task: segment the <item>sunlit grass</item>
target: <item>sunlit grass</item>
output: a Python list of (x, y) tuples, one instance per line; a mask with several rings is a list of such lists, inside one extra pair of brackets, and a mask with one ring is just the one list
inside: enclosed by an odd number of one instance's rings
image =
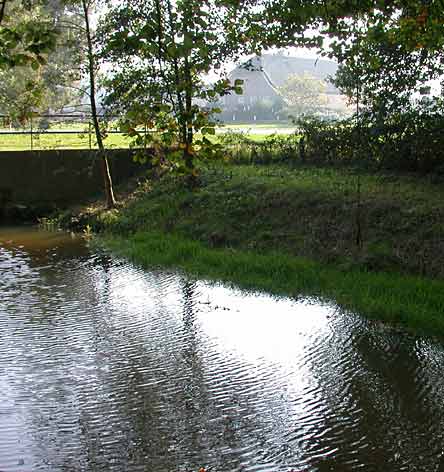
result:
[[(96, 149), (97, 147), (95, 138), (93, 134), (86, 133), (81, 130), (78, 134), (49, 134), (33, 135), (32, 140), (30, 135), (8, 135), (0, 134), (0, 151), (19, 150), (74, 149)], [(121, 134), (110, 134), (104, 141), (106, 147), (111, 148), (128, 148), (130, 143), (129, 139)]]
[[(0, 151), (15, 150), (26, 150), (65, 149), (96, 149), (97, 147), (93, 129), (86, 124), (82, 123), (52, 123), (49, 129), (40, 134), (36, 129), (32, 136), (28, 134), (14, 135), (0, 134)], [(218, 133), (213, 139), (217, 142), (220, 134), (237, 129), (244, 133), (245, 137), (255, 142), (263, 142), (271, 133), (259, 133), (255, 130), (268, 129), (276, 130), (276, 134), (279, 134), (279, 128), (289, 129), (292, 125), (270, 124), (241, 124), (239, 125), (227, 125), (217, 129)], [(109, 148), (129, 148), (131, 139), (121, 134), (112, 133), (107, 135), (104, 141), (105, 146)], [(74, 134), (51, 134), (51, 130), (55, 131), (61, 130), (78, 131)], [(201, 137), (197, 133), (196, 138)], [(30, 131), (29, 128), (23, 131)]]
[(272, 121), (274, 122), (258, 123), (241, 123), (243, 122), (235, 123), (237, 122), (229, 123), (225, 123), (222, 128), (229, 129), (259, 129), (263, 128), (270, 129), (276, 128), (275, 129), (283, 128), (287, 129), (288, 128), (295, 128), (295, 125), (290, 122), (280, 122)]

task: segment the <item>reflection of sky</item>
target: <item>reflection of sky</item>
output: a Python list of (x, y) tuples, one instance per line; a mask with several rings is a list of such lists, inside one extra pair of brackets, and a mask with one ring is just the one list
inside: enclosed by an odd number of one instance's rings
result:
[[(182, 472), (208, 464), (216, 470), (286, 472), (291, 468), (300, 471), (325, 470), (343, 472), (345, 464), (367, 464), (366, 471), (401, 470), (393, 460), (398, 449), (407, 463), (414, 464), (420, 452), (424, 455), (423, 463), (436, 466), (436, 451), (444, 441), (442, 349), (423, 340), (416, 341), (350, 315), (334, 312), (335, 306), (244, 292), (216, 284), (191, 281), (179, 274), (142, 270), (100, 254), (86, 259), (82, 248), (79, 257), (51, 250), (47, 256), (26, 253), (26, 246), (19, 251), (0, 248), (0, 270), (8, 269), (8, 294), (0, 300), (0, 469), (5, 472), (103, 470), (172, 470)], [(399, 407), (409, 403), (424, 413), (426, 420)]]
[[(199, 357), (203, 365), (203, 377), (219, 411), (210, 413), (215, 421), (218, 415), (227, 415), (245, 410), (261, 416), (262, 439), (272, 448), (285, 436), (292, 436), (297, 425), (299, 437), (308, 436), (322, 429), (323, 415), (328, 407), (324, 402), (318, 379), (311, 374), (316, 347), (331, 335), (328, 321), (334, 307), (308, 301), (302, 302), (255, 293), (249, 294), (219, 285), (198, 282), (193, 284), (192, 299), (187, 301), (180, 293), (182, 277), (150, 274), (142, 275), (136, 271), (114, 270), (109, 278), (112, 304), (133, 314), (133, 322), (143, 327), (137, 334), (153, 345), (157, 343), (156, 334), (150, 333), (150, 322), (158, 309), (162, 315), (161, 322), (165, 333), (179, 331), (182, 321), (182, 312), (179, 305), (191, 305), (194, 315), (195, 336)], [(294, 443), (290, 449), (294, 459), (304, 452)], [(163, 352), (168, 356), (177, 357), (177, 351), (170, 351), (164, 346)], [(240, 447), (239, 452), (247, 453), (249, 449)], [(275, 467), (270, 462), (267, 467)], [(222, 403), (217, 400), (220, 395)]]
[[(14, 401), (15, 393), (13, 387), (9, 384), (4, 371), (0, 370), (0, 468), (9, 472), (22, 471), (24, 464), (28, 464), (33, 463), (32, 450), (24, 432), (25, 428), (25, 419), (21, 414), (20, 408), (17, 408)], [(7, 425), (6, 427), (1, 425)]]
[(318, 304), (297, 303), (288, 299), (280, 299), (262, 294), (258, 294), (247, 296), (241, 292), (231, 290), (222, 286), (209, 286), (200, 282), (199, 287), (200, 296), (198, 302), (202, 304), (208, 303), (208, 312), (203, 314), (200, 318), (201, 325), (207, 335), (217, 340), (219, 347), (226, 350), (233, 349), (240, 355), (252, 362), (263, 359), (269, 362), (291, 365), (299, 358), (303, 357), (304, 349), (306, 345), (305, 336), (329, 329), (326, 325), (327, 315), (332, 311), (330, 307), (322, 306)]

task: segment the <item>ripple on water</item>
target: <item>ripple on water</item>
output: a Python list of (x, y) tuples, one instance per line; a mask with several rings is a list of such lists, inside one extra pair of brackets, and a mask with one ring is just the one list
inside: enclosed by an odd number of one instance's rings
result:
[(300, 301), (244, 292), (221, 285), (189, 280), (182, 275), (158, 270), (147, 272), (101, 253), (91, 254), (81, 241), (36, 231), (2, 230), (0, 238), (0, 268), (0, 471), (186, 471), (207, 465), (221, 471), (394, 471), (439, 470), (444, 443), (444, 411), (443, 348), (435, 343), (398, 332), (312, 300)]

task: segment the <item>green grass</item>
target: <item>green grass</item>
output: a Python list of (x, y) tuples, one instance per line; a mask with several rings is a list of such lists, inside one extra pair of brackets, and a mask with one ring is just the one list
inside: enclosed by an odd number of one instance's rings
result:
[(274, 122), (248, 123), (228, 123), (224, 124), (223, 128), (232, 129), (259, 129), (263, 128), (270, 129), (289, 128), (295, 128), (295, 125), (290, 122), (280, 122), (272, 121)]
[[(90, 149), (90, 138), (87, 125), (80, 123), (57, 123), (52, 125), (47, 134), (33, 134), (32, 145), (30, 135), (4, 135), (0, 134), (0, 151), (15, 150), (33, 150), (56, 149)], [(257, 133), (256, 130), (267, 129), (276, 129), (276, 133), (279, 134), (279, 128), (291, 128), (291, 125), (285, 124), (241, 124), (239, 125), (228, 125), (219, 129), (218, 133), (226, 132), (234, 129), (238, 129), (244, 133), (246, 138), (256, 142), (264, 141), (269, 134), (261, 133)], [(128, 148), (131, 140), (122, 134), (109, 134), (104, 142), (106, 147), (113, 148)], [(79, 132), (76, 134), (50, 134), (51, 129), (56, 131), (61, 129), (75, 131)], [(91, 148), (96, 149), (96, 142), (94, 137), (94, 133), (91, 133)]]
[[(55, 149), (90, 149), (90, 142), (88, 134), (80, 131), (78, 134), (46, 134), (33, 136), (32, 149), (36, 150)], [(15, 150), (31, 150), (31, 139), (30, 135), (0, 135), (0, 151)], [(110, 134), (105, 141), (105, 146), (111, 148), (129, 148), (129, 139), (120, 134)], [(97, 148), (94, 136), (91, 136), (91, 148)]]
[[(106, 232), (108, 245), (147, 266), (160, 265), (183, 268), (199, 276), (233, 281), (245, 287), (262, 289), (278, 293), (322, 296), (336, 300), (342, 306), (372, 317), (391, 321), (431, 333), (444, 335), (444, 189), (441, 183), (417, 176), (367, 173), (361, 170), (279, 165), (255, 166), (217, 164), (202, 171), (200, 187), (191, 193), (178, 178), (169, 177), (145, 183), (120, 209), (91, 215), (86, 220), (94, 229)], [(361, 183), (361, 224), (363, 240), (362, 248), (356, 247), (357, 176), (359, 172)]]
[(357, 228), (357, 174), (355, 170), (299, 167), (294, 169), (284, 166), (217, 166), (202, 173), (203, 185), (198, 191), (191, 193), (175, 181), (166, 179), (153, 185), (151, 190), (133, 203), (111, 226), (117, 231), (125, 233), (141, 230), (173, 231), (191, 240), (197, 240), (215, 247), (224, 246), (248, 250), (265, 251), (277, 249), (282, 253), (316, 259), (323, 263), (334, 264), (346, 270), (357, 267), (367, 270), (389, 271), (444, 278), (444, 191), (441, 184), (406, 176), (380, 175), (360, 172), (361, 186), (361, 201), (360, 208), (363, 249), (357, 248), (355, 243)]

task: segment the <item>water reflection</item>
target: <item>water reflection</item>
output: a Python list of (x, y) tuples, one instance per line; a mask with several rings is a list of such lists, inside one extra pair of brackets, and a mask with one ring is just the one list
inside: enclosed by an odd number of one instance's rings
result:
[(262, 294), (249, 294), (221, 285), (189, 280), (182, 275), (157, 271), (146, 272), (103, 254), (90, 254), (83, 241), (59, 234), (7, 229), (0, 232), (0, 471), (187, 471), (210, 465), (214, 471), (322, 471), (441, 470), (444, 439), (444, 382), (442, 374), (444, 350), (438, 345), (338, 311), (334, 306), (275, 298)]

